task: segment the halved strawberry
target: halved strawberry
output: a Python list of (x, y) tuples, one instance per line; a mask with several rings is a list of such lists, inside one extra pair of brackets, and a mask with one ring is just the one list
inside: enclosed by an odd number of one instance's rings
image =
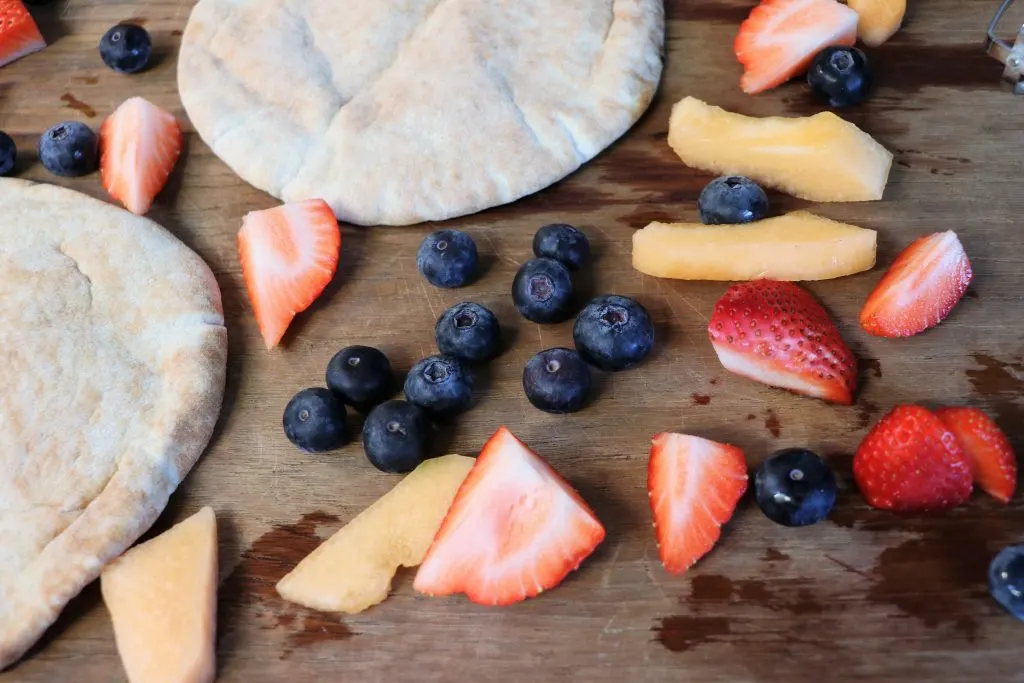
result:
[(744, 68), (741, 89), (748, 94), (756, 94), (775, 87), (805, 72), (815, 55), (828, 46), (853, 46), (857, 36), (858, 14), (847, 6), (833, 0), (763, 0), (742, 24), (733, 46), (737, 58)]
[(46, 47), (45, 41), (36, 24), (21, 0), (0, 0), (0, 67), (20, 58), (41, 50)]
[(711, 341), (722, 365), (729, 371), (766, 384), (839, 404), (851, 405), (857, 385), (856, 359), (840, 336), (830, 316), (811, 294), (794, 283), (765, 280), (756, 280), (731, 286), (716, 305), (708, 328)]
[(984, 413), (976, 408), (962, 407), (950, 407), (937, 410), (935, 414), (956, 437), (969, 460), (974, 481), (978, 487), (1001, 502), (1008, 503), (1014, 495), (1017, 482), (1017, 459), (1011, 444), (1001, 429)]
[(900, 253), (869, 296), (860, 315), (862, 328), (873, 335), (892, 338), (912, 336), (936, 325), (944, 319), (961, 299), (973, 278), (971, 265), (957, 236), (952, 230), (920, 237)]
[(673, 433), (661, 433), (653, 437), (648, 469), (648, 491), (661, 561), (669, 573), (682, 573), (710, 551), (720, 538), (721, 528), (732, 516), (739, 501), (747, 487), (747, 469), (743, 453), (738, 448), (689, 435)]
[(99, 135), (101, 180), (106, 191), (133, 213), (143, 215), (149, 210), (155, 197), (163, 188), (180, 154), (182, 143), (182, 134), (179, 124), (173, 115), (141, 97), (133, 97), (123, 102), (102, 124)]
[(314, 302), (334, 276), (339, 258), (341, 235), (335, 216), (327, 203), (319, 199), (311, 199), (246, 214), (238, 236), (239, 253), (243, 275), (261, 334), (268, 350), (277, 345), (296, 314), (305, 310)]
[(486, 605), (508, 605), (537, 595), (556, 586), (588, 556), (604, 538), (604, 528), (577, 493), (542, 459), (521, 442), (506, 427), (501, 427), (487, 442), (460, 488), (414, 579), (414, 589), (433, 597), (463, 592), (473, 602)]

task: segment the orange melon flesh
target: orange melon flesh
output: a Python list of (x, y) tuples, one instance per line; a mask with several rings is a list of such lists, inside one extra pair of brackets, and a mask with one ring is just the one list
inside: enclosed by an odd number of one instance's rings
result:
[(745, 175), (765, 185), (811, 201), (835, 202), (880, 200), (886, 185), (893, 157), (884, 147), (854, 125), (827, 111), (804, 118), (765, 117), (757, 118), (729, 112), (688, 96), (674, 105), (669, 124), (668, 142), (677, 155), (689, 166), (723, 175)]
[(153, 539), (131, 549), (106, 567), (101, 574), (101, 592), (111, 617), (118, 651), (130, 683), (210, 683), (215, 677), (215, 640), (217, 565), (217, 537), (215, 516), (212, 509), (207, 507)]
[(858, 28), (858, 36), (867, 46), (876, 47), (884, 43), (898, 31), (903, 21), (906, 9), (906, 0), (847, 0), (848, 6), (859, 14)]

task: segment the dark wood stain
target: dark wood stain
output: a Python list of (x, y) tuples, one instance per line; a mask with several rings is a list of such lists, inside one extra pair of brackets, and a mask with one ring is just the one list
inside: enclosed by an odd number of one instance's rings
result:
[(1024, 406), (1020, 402), (1024, 392), (1024, 363), (1020, 357), (1005, 361), (984, 353), (975, 353), (970, 355), (980, 367), (966, 370), (966, 375), (976, 394), (992, 401), (992, 411), (996, 420), (1010, 436), (1015, 446), (1019, 447), (1019, 430), (1014, 428), (1024, 420)]
[(708, 381), (712, 385), (717, 385), (719, 380), (717, 379), (719, 378), (712, 378)]
[(176, 29), (171, 31), (171, 36), (176, 37), (178, 37), (183, 35), (183, 31), (179, 29)]
[(774, 548), (768, 547), (763, 554), (762, 559), (767, 562), (784, 561), (791, 559), (789, 555)]
[(980, 296), (975, 289), (969, 287), (964, 294), (964, 298), (974, 300), (980, 300)]
[(771, 434), (775, 438), (779, 438), (781, 434), (781, 425), (778, 418), (772, 409), (768, 408), (765, 412), (764, 426)]
[(751, 421), (756, 420), (757, 416), (755, 414), (751, 413), (752, 414), (748, 414), (746, 419), (749, 421)]
[(699, 575), (694, 577), (691, 583), (691, 592), (690, 599), (696, 601), (728, 601), (733, 594), (733, 583), (729, 578), (718, 575)]
[(990, 90), (998, 86), (1001, 69), (998, 63), (986, 54), (981, 43), (950, 45), (914, 42), (904, 35), (870, 51), (878, 88), (896, 90), (898, 99), (905, 100), (907, 96), (928, 87), (943, 87), (964, 90), (981, 89)]
[(872, 578), (869, 574), (857, 569), (851, 565), (840, 560), (830, 555), (826, 554), (822, 556), (848, 572), (868, 580), (872, 580)]
[(880, 406), (870, 401), (862, 399), (858, 403), (856, 407), (858, 420), (858, 426), (861, 430), (867, 427), (873, 422), (874, 417), (880, 412)]
[(871, 373), (877, 379), (882, 378), (883, 374), (881, 365), (879, 359), (875, 358), (866, 357), (858, 359), (861, 371), (864, 375)]
[(731, 632), (730, 622), (726, 617), (686, 615), (676, 615), (663, 618), (658, 626), (653, 627), (657, 640), (667, 649), (673, 652), (685, 652), (699, 645), (716, 642), (722, 642)]
[(709, 405), (711, 401), (711, 396), (694, 393), (692, 396), (692, 400), (695, 405), (704, 406)]
[(88, 118), (94, 118), (96, 115), (96, 110), (86, 103), (78, 99), (71, 92), (66, 92), (60, 97), (61, 101), (65, 103), (64, 107), (78, 111)]

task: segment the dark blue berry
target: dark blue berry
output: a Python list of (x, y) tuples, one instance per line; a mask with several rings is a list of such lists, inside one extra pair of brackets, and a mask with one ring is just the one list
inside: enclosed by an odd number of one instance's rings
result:
[(435, 355), (423, 359), (412, 368), (406, 378), (404, 388), (406, 399), (436, 416), (450, 417), (465, 411), (471, 402), (473, 382), (469, 371), (457, 357), (446, 355)]
[(85, 175), (97, 169), (98, 160), (98, 141), (94, 132), (85, 124), (74, 121), (59, 123), (44, 132), (39, 141), (38, 152), (40, 161), (47, 170), (57, 176), (74, 177)]
[(807, 80), (811, 89), (818, 97), (827, 101), (829, 105), (836, 108), (856, 105), (865, 99), (871, 88), (873, 77), (868, 59), (864, 52), (855, 47), (836, 46), (825, 48), (815, 57), (807, 73)]
[(453, 356), (469, 362), (481, 362), (491, 360), (499, 354), (501, 341), (499, 321), (492, 312), (480, 304), (469, 302), (462, 302), (448, 309), (441, 315), (435, 326), (435, 335), (437, 347), (442, 354)]
[(723, 176), (712, 181), (701, 192), (698, 203), (699, 218), (703, 224), (738, 224), (761, 220), (767, 216), (769, 208), (768, 198), (764, 190), (752, 180), (741, 176)]
[(825, 519), (835, 504), (837, 488), (835, 478), (830, 468), (818, 455), (806, 449), (792, 448), (777, 452), (764, 461), (756, 470), (754, 480), (756, 502), (768, 518), (781, 525), (793, 527), (812, 525)]
[(583, 408), (590, 393), (592, 383), (589, 366), (576, 351), (564, 348), (553, 348), (538, 352), (525, 366), (523, 376), (523, 385), (526, 396), (533, 406), (543, 411), (551, 413), (573, 413)]
[(331, 391), (325, 388), (308, 388), (297, 393), (286, 406), (283, 417), (283, 425), (286, 436), (294, 445), (303, 451), (313, 453), (334, 450), (342, 447), (348, 442), (347, 417), (345, 406)]
[(573, 336), (576, 349), (587, 362), (605, 371), (619, 371), (634, 367), (646, 358), (652, 350), (654, 342), (654, 328), (647, 311), (639, 302), (627, 297), (616, 295), (604, 295), (592, 299), (579, 314), (574, 325)]
[(378, 349), (367, 346), (350, 346), (341, 350), (332, 357), (327, 367), (326, 380), (328, 388), (333, 392), (345, 403), (364, 413), (393, 396), (396, 390), (395, 382), (390, 362), (386, 355)]
[(552, 323), (564, 321), (571, 315), (573, 288), (570, 271), (563, 264), (551, 258), (537, 258), (525, 262), (516, 273), (512, 286), (512, 297), (517, 310), (528, 320), (538, 323)]
[(585, 234), (573, 226), (566, 224), (549, 224), (540, 228), (534, 236), (533, 245), (534, 254), (538, 257), (546, 257), (554, 259), (566, 266), (571, 271), (579, 270), (590, 258), (590, 244)]
[(431, 233), (422, 241), (417, 254), (417, 266), (422, 275), (434, 286), (446, 288), (455, 288), (467, 285), (476, 277), (478, 269), (478, 254), (476, 244), (470, 236), (462, 231), (447, 229)]
[(1007, 547), (1000, 551), (992, 561), (989, 568), (989, 583), (991, 595), (1001, 606), (1018, 619), (1024, 621), (1024, 545), (1015, 545)]
[(14, 141), (9, 135), (0, 130), (0, 176), (6, 176), (13, 170), (16, 162), (17, 154), (17, 149)]
[(118, 24), (109, 29), (102, 38), (99, 44), (99, 49), (103, 62), (111, 69), (120, 73), (136, 73), (145, 68), (149, 61), (151, 54), (151, 39), (147, 31), (140, 26), (133, 24)]
[(362, 435), (364, 450), (368, 460), (379, 470), (391, 473), (402, 473), (412, 471), (429, 456), (432, 427), (423, 409), (406, 401), (390, 400), (377, 406), (371, 410), (364, 423)]

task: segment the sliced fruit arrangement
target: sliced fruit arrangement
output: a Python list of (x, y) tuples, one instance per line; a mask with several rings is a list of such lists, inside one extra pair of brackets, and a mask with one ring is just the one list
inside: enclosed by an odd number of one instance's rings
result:
[(936, 410), (936, 415), (954, 435), (969, 460), (974, 483), (986, 493), (1002, 503), (1008, 503), (1015, 493), (1017, 481), (1017, 462), (1015, 453), (1007, 437), (991, 418), (977, 408), (961, 407), (947, 407)]
[(580, 497), (551, 466), (519, 440), (506, 427), (501, 427), (486, 444), (459, 490), (413, 582), (415, 589), (432, 597), (463, 593), (473, 602), (486, 605), (508, 605), (537, 595), (556, 586), (588, 556), (605, 537), (604, 528)]
[(828, 111), (801, 118), (772, 117), (760, 118), (733, 113), (691, 97), (686, 97), (674, 105), (669, 124), (668, 142), (680, 159), (689, 166), (722, 175), (742, 175), (768, 186), (811, 201), (832, 202), (870, 201), (882, 199), (893, 157), (884, 147), (854, 125)]
[(973, 278), (971, 264), (955, 232), (947, 231), (919, 238), (899, 254), (869, 296), (860, 314), (862, 328), (873, 335), (892, 338), (913, 336), (936, 325), (946, 318), (965, 293)]
[(793, 283), (768, 280), (756, 280), (731, 286), (717, 303), (708, 326), (710, 339), (722, 365), (731, 372), (768, 385), (843, 405), (851, 405), (857, 386), (856, 358), (842, 339), (829, 314), (810, 293)]
[(848, 6), (859, 14), (858, 31), (858, 36), (867, 46), (876, 47), (884, 43), (898, 31), (902, 24), (906, 10), (907, 0), (847, 0)]
[(668, 572), (675, 574), (684, 572), (710, 551), (720, 538), (722, 526), (730, 520), (740, 499), (747, 488), (748, 478), (744, 455), (738, 448), (690, 435), (674, 433), (661, 433), (653, 437), (648, 469), (648, 492), (661, 561)]
[(0, 0), (0, 67), (12, 62), (20, 58), (39, 51), (46, 47), (46, 43), (34, 20), (21, 0)]
[(876, 260), (876, 232), (824, 218), (804, 211), (738, 225), (713, 225), (652, 223), (633, 234), (632, 266), (642, 273), (657, 277), (691, 280), (714, 280), (729, 281), (763, 279), (794, 281), (822, 280), (841, 277), (871, 269)]

